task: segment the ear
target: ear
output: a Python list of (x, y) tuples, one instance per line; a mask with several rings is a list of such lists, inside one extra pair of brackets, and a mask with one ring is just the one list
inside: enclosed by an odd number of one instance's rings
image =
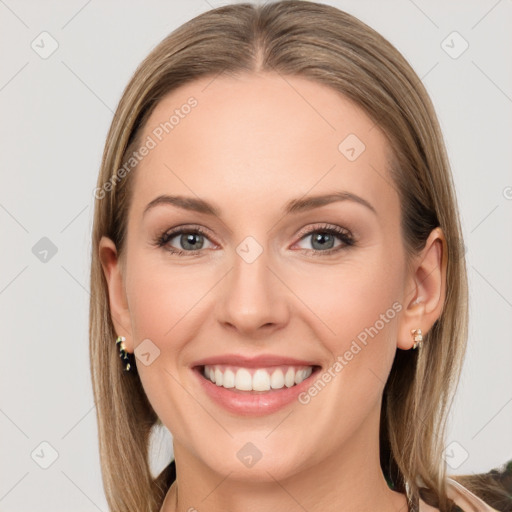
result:
[(133, 352), (133, 341), (130, 316), (123, 278), (123, 267), (121, 259), (118, 258), (116, 246), (110, 238), (103, 236), (100, 241), (99, 246), (99, 256), (108, 287), (110, 311), (114, 327), (118, 336), (124, 336), (127, 340), (123, 343), (126, 347), (127, 352)]
[(437, 227), (431, 232), (421, 253), (415, 257), (406, 280), (406, 285), (404, 299), (404, 309), (400, 321), (397, 344), (399, 349), (411, 349), (414, 343), (411, 330), (420, 328), (424, 337), (442, 313), (446, 292), (447, 247), (445, 238), (441, 228)]

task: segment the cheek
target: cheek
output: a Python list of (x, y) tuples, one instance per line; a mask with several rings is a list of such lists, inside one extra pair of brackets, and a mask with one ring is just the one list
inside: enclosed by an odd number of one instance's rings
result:
[[(364, 257), (355, 257), (335, 270), (333, 266), (315, 274), (314, 278), (302, 283), (298, 295), (312, 299), (307, 303), (317, 319), (318, 335), (322, 333), (321, 340), (334, 358), (330, 367), (336, 378), (332, 379), (337, 382), (332, 388), (334, 402), (351, 408), (357, 404), (365, 403), (369, 406), (379, 399), (388, 376), (397, 348), (398, 322), (402, 308), (400, 291), (402, 284), (401, 262), (398, 254), (384, 254), (384, 249), (376, 247), (374, 251), (368, 251)], [(339, 363), (334, 369), (335, 360)]]
[(294, 289), (300, 297), (304, 297), (306, 304), (316, 318), (315, 323), (324, 325), (323, 340), (328, 340), (332, 352), (336, 349), (343, 350), (345, 344), (360, 334), (359, 339), (364, 339), (364, 333), (373, 326), (377, 327), (378, 334), (372, 329), (372, 337), (390, 338), (398, 317), (397, 311), (401, 310), (400, 297), (401, 276), (399, 263), (382, 265), (383, 258), (376, 256), (344, 262), (337, 268), (333, 266), (311, 271), (310, 278), (306, 280), (298, 275), (294, 277)]
[(156, 345), (158, 356), (147, 366), (137, 359), (137, 368), (146, 393), (156, 412), (163, 419), (170, 408), (174, 411), (179, 410), (179, 417), (189, 417), (187, 408), (191, 403), (190, 398), (178, 383), (185, 383), (190, 377), (188, 364), (191, 358), (189, 352), (194, 349), (194, 340), (205, 336), (203, 331), (206, 319), (210, 319), (212, 299), (209, 295), (219, 278), (217, 273), (213, 273), (203, 265), (172, 265), (165, 261), (165, 254), (161, 257), (150, 258), (133, 250), (127, 287), (133, 336), (136, 350), (139, 344), (148, 339)]
[(206, 314), (201, 309), (204, 303), (199, 301), (212, 285), (204, 282), (204, 278), (193, 274), (190, 270), (181, 272), (177, 268), (170, 269), (164, 264), (149, 263), (147, 259), (138, 265), (134, 257), (129, 285), (130, 311), (132, 322), (132, 330), (136, 346), (144, 340), (149, 339), (159, 348), (158, 356), (147, 366), (137, 359), (137, 369), (146, 395), (157, 415), (177, 438), (185, 438), (195, 431), (194, 422), (201, 414), (197, 404), (191, 397), (185, 385), (189, 370), (182, 362), (184, 353), (189, 341), (194, 339), (201, 323), (197, 321), (197, 316)]
[(140, 265), (134, 261), (128, 292), (130, 299), (130, 311), (135, 338), (139, 342), (145, 338), (154, 339), (160, 343), (172, 339), (172, 347), (176, 346), (182, 338), (179, 333), (183, 332), (185, 323), (188, 328), (188, 334), (184, 337), (190, 339), (190, 321), (199, 305), (202, 298), (212, 286), (205, 279), (204, 271), (201, 275), (195, 269), (176, 266), (172, 268), (164, 262), (153, 262), (140, 258)]
[[(366, 259), (364, 266), (355, 264), (336, 273), (331, 270), (328, 275), (316, 275), (314, 281), (301, 288), (301, 295), (314, 298), (311, 308), (324, 327), (319, 327), (319, 331), (324, 333), (321, 339), (334, 358), (319, 379), (326, 383), (314, 385), (309, 389), (303, 403), (310, 402), (312, 416), (329, 425), (338, 432), (356, 432), (364, 417), (377, 409), (397, 348), (396, 343), (399, 316), (402, 309), (400, 301), (400, 262), (384, 270), (380, 264), (381, 257), (373, 259)], [(325, 408), (326, 404), (336, 404), (333, 409)]]

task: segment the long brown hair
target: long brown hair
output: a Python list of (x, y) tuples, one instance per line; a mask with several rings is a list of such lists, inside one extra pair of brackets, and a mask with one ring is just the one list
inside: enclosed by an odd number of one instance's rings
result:
[(268, 72), (301, 76), (331, 87), (356, 103), (388, 137), (394, 157), (389, 169), (400, 198), (402, 236), (409, 259), (423, 248), (429, 234), (437, 225), (442, 228), (447, 244), (447, 293), (442, 314), (425, 337), (422, 351), (398, 350), (384, 391), (380, 434), (382, 470), (392, 486), (416, 503), (422, 486), (428, 493), (429, 499), (442, 511), (450, 510), (451, 503), (446, 494), (445, 471), (442, 455), (447, 414), (459, 376), (466, 344), (468, 317), (467, 278), (460, 223), (450, 168), (436, 114), (422, 82), (401, 54), (384, 38), (358, 19), (331, 6), (302, 0), (285, 0), (263, 5), (235, 4), (210, 10), (185, 23), (163, 40), (139, 66), (124, 91), (108, 133), (99, 174), (92, 237), (90, 324), (91, 373), (97, 407), (101, 466), (107, 500), (113, 512), (154, 512), (159, 510), (167, 489), (169, 473), (164, 472), (155, 481), (151, 476), (148, 463), (148, 439), (151, 428), (159, 419), (147, 400), (138, 375), (123, 374), (115, 340), (116, 335), (110, 315), (107, 285), (98, 255), (99, 241), (104, 234), (115, 242), (119, 255), (123, 255), (131, 185), (136, 168), (127, 173), (119, 172), (125, 161), (137, 146), (147, 119), (163, 96), (182, 85), (202, 77), (229, 74)]

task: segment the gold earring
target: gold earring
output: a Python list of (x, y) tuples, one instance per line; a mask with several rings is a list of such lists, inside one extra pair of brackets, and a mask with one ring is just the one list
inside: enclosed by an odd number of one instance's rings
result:
[(410, 331), (413, 337), (414, 344), (412, 348), (414, 349), (419, 348), (421, 348), (423, 344), (423, 338), (421, 329), (414, 329)]
[(124, 343), (127, 339), (123, 336), (118, 336), (116, 340), (116, 344), (119, 348), (120, 352), (120, 356), (123, 361), (125, 365), (124, 370), (125, 372), (129, 372), (136, 367), (133, 363), (133, 355), (127, 352)]

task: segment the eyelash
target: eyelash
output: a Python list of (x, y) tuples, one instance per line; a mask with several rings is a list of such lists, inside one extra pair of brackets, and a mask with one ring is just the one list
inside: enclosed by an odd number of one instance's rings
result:
[[(355, 245), (355, 240), (348, 230), (334, 225), (316, 225), (306, 232), (301, 234), (299, 241), (306, 237), (316, 233), (325, 233), (336, 236), (344, 244), (324, 251), (313, 249), (301, 249), (301, 251), (305, 251), (315, 256), (328, 255), (336, 253), (351, 246)], [(183, 227), (164, 232), (155, 238), (155, 245), (162, 248), (173, 238), (182, 234), (198, 234), (208, 238), (206, 232), (199, 226), (194, 226), (190, 227)], [(171, 253), (179, 256), (184, 255), (194, 256), (201, 252), (202, 249), (187, 251), (171, 247), (164, 249)]]

